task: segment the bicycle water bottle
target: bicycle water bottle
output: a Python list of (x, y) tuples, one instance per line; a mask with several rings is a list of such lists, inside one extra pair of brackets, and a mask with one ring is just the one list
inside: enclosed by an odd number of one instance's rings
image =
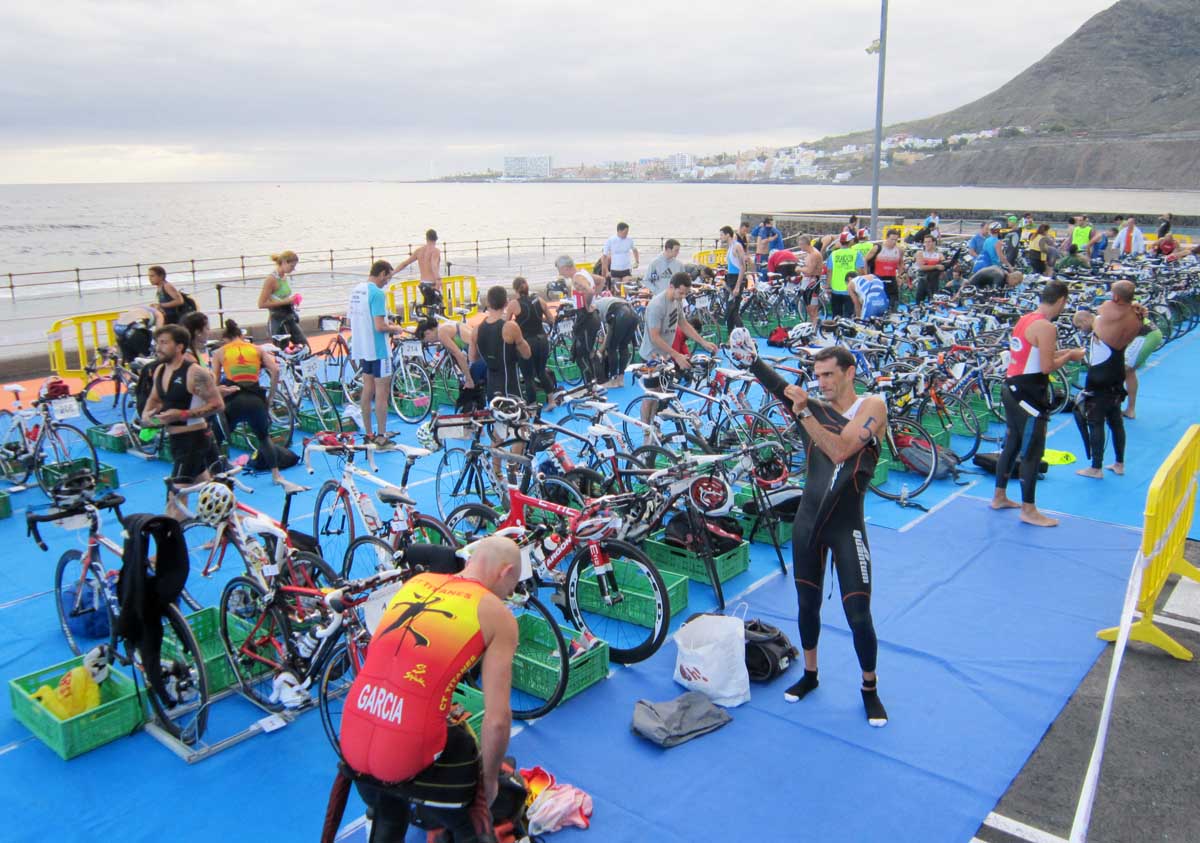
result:
[(909, 488), (907, 483), (902, 483), (899, 502), (903, 506), (908, 504)]
[(308, 630), (299, 637), (296, 642), (297, 651), (304, 658), (310, 658), (318, 647), (319, 641), (311, 630)]

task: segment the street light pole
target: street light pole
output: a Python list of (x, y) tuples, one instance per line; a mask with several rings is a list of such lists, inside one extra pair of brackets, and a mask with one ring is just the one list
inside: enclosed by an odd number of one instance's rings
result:
[(878, 227), (880, 172), (881, 168), (884, 89), (886, 58), (888, 0), (881, 0), (881, 18), (878, 57), (877, 101), (875, 131), (870, 231), (873, 238), (880, 237)]

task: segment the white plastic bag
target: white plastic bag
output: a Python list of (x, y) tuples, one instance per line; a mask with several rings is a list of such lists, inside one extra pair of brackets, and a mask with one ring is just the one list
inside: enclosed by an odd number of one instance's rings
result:
[(749, 677), (745, 662), (745, 633), (743, 621), (737, 617), (708, 614), (703, 614), (687, 622), (673, 636), (677, 649), (674, 680), (686, 688), (702, 692), (715, 703), (727, 707), (735, 707), (750, 700)]

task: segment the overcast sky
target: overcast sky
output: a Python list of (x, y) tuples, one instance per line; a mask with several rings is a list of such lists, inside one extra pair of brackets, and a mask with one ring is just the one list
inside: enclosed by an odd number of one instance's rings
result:
[[(511, 0), (504, 4), (466, 0), (413, 10), (393, 0), (169, 2), (30, 0), (0, 4), (0, 183), (26, 182), (419, 178), (502, 165), (503, 155), (551, 154), (556, 165), (788, 144), (870, 127), (874, 117), (876, 63), (863, 49), (878, 35), (878, 0), (821, 0), (736, 4), (708, 0), (581, 3), (568, 0)], [(1010, 0), (998, 6), (949, 0), (891, 0), (885, 121), (928, 116), (976, 99), (1022, 71), (1113, 0), (1056, 0), (1051, 11), (1035, 0)]]

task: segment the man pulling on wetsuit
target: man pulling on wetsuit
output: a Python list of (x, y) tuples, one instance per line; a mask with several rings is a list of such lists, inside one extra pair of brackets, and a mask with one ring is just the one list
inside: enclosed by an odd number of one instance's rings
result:
[(808, 461), (807, 480), (793, 526), (793, 572), (798, 600), (798, 623), (804, 655), (804, 676), (784, 693), (786, 702), (797, 702), (818, 687), (817, 654), (826, 552), (831, 552), (837, 573), (843, 605), (862, 672), (862, 698), (869, 725), (879, 727), (887, 724), (887, 713), (877, 693), (876, 665), (878, 644), (870, 612), (871, 562), (863, 512), (864, 498), (880, 454), (877, 436), (886, 420), (886, 407), (879, 395), (856, 395), (854, 387), (855, 359), (848, 349), (840, 346), (825, 347), (814, 356), (814, 374), (828, 403), (811, 398), (801, 386), (789, 385), (767, 363), (757, 358), (757, 347), (745, 328), (732, 331), (729, 347), (736, 362), (747, 366), (765, 389), (789, 407), (799, 421)]
[(1102, 304), (1097, 315), (1081, 312), (1076, 314), (1075, 325), (1091, 335), (1087, 375), (1079, 409), (1087, 429), (1086, 448), (1091, 459), (1091, 466), (1077, 471), (1079, 475), (1095, 479), (1103, 479), (1102, 465), (1106, 442), (1106, 424), (1112, 433), (1116, 461), (1107, 467), (1118, 475), (1124, 475), (1125, 432), (1121, 407), (1125, 394), (1125, 351), (1141, 329), (1145, 309), (1133, 302), (1135, 286), (1131, 281), (1120, 281), (1112, 284), (1112, 299)]
[[(1060, 281), (1050, 281), (1042, 289), (1039, 308), (1021, 317), (1013, 330), (1010, 345), (1011, 361), (1007, 369), (1004, 387), (1001, 392), (1007, 428), (1004, 447), (998, 460), (994, 495), (991, 505), (992, 509), (1021, 508), (1021, 520), (1034, 526), (1053, 527), (1059, 522), (1040, 513), (1035, 504), (1036, 481), (1045, 445), (1050, 402), (1048, 375), (1068, 362), (1082, 360), (1085, 352), (1082, 348), (1058, 350), (1055, 322), (1067, 303), (1067, 286)], [(1017, 468), (1018, 462), (1022, 493), (1021, 504), (1008, 498), (1006, 490), (1009, 478)]]

